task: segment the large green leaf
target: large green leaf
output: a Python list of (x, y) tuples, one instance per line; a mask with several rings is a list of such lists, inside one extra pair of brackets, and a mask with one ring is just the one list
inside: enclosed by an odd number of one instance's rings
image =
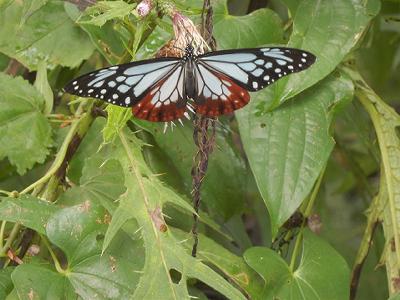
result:
[(50, 216), (58, 210), (59, 208), (55, 205), (45, 201), (29, 195), (25, 195), (18, 198), (0, 198), (0, 220), (10, 221), (11, 222), (20, 222), (23, 226), (28, 227), (42, 234), (45, 234), (45, 227)]
[(310, 232), (305, 230), (304, 234), (303, 251), (300, 263), (297, 269), (292, 272), (286, 262), (275, 252), (268, 248), (257, 247), (251, 248), (244, 254), (245, 261), (257, 272), (262, 276), (267, 286), (264, 296), (259, 299), (311, 300), (318, 300), (322, 299), (337, 300), (349, 299), (349, 279), (350, 271), (344, 259), (327, 243)]
[(47, 223), (46, 230), (49, 240), (63, 250), (66, 255), (68, 263), (67, 269), (62, 272), (57, 272), (45, 264), (24, 264), (17, 267), (12, 276), (14, 284), (21, 299), (29, 299), (29, 295), (33, 295), (40, 299), (73, 299), (76, 292), (83, 299), (124, 299), (128, 298), (133, 292), (138, 281), (139, 273), (143, 265), (141, 243), (132, 241), (129, 237), (122, 233), (116, 236), (108, 249), (103, 254), (101, 250), (107, 221), (107, 217), (104, 209), (92, 202), (86, 201), (79, 205), (63, 209), (54, 214)]
[(17, 167), (18, 173), (23, 174), (26, 170), (31, 168), (36, 162), (43, 163), (49, 151), (48, 148), (52, 143), (51, 136), (51, 129), (49, 124), (42, 112), (44, 108), (44, 103), (43, 98), (35, 88), (26, 81), (19, 77), (13, 78), (0, 73), (0, 159), (7, 157), (11, 163)]
[[(298, 74), (294, 74), (283, 79), (274, 85), (275, 94), (271, 99), (270, 105), (274, 107), (305, 89), (311, 86), (329, 74), (343, 59), (355, 45), (359, 40), (372, 17), (378, 13), (380, 6), (380, 1), (376, 0), (367, 1), (359, 0), (339, 0), (335, 1), (325, 0), (304, 0), (300, 1), (294, 0), (283, 0), (292, 10), (289, 12), (294, 16), (293, 23), (293, 29), (288, 46), (304, 49), (316, 54), (317, 59), (316, 63), (308, 70)], [(265, 91), (260, 93), (264, 96), (269, 92)]]
[(244, 16), (235, 16), (229, 15), (226, 0), (219, 0), (214, 2), (214, 31), (213, 31), (219, 49), (241, 48), (248, 47), (256, 47), (264, 44), (273, 43), (283, 43), (283, 30), (280, 18), (276, 13), (269, 9), (260, 9)]
[(81, 62), (92, 54), (94, 48), (87, 36), (83, 31), (70, 20), (64, 9), (64, 5), (62, 1), (47, 1), (44, 5), (44, 1), (34, 0), (27, 0), (25, 1), (15, 1), (0, 12), (0, 51), (16, 59), (32, 70), (37, 69), (37, 64), (41, 61), (45, 61), (50, 68), (59, 65), (73, 67), (78, 66)]
[[(130, 217), (136, 219), (143, 239), (145, 250), (145, 263), (142, 276), (133, 296), (134, 299), (185, 299), (189, 297), (187, 282), (189, 278), (197, 278), (230, 299), (244, 299), (243, 295), (218, 274), (199, 260), (193, 258), (183, 246), (182, 241), (173, 234), (166, 226), (163, 215), (163, 205), (170, 204), (192, 212), (192, 207), (174, 192), (166, 187), (158, 178), (154, 176), (144, 162), (141, 151), (142, 143), (127, 131), (118, 133), (123, 145), (116, 141), (118, 146), (109, 145), (113, 151), (108, 154), (120, 161), (125, 173), (125, 184), (128, 188), (125, 200), (131, 203), (123, 202), (126, 207), (133, 207), (128, 210)], [(180, 283), (174, 283), (171, 274), (173, 269), (181, 274)]]
[(330, 126), (336, 105), (352, 96), (353, 86), (348, 79), (332, 76), (315, 87), (299, 95), (294, 99), (272, 112), (265, 114), (265, 107), (270, 99), (274, 96), (273, 91), (269, 90), (263, 101), (253, 102), (237, 113), (242, 141), (259, 189), (270, 213), (273, 237), (277, 232), (278, 228), (290, 217), (309, 193), (326, 162), (335, 143), (329, 133)]

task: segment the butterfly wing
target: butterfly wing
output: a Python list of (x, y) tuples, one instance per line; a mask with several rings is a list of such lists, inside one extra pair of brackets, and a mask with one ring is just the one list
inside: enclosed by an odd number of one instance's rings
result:
[(177, 65), (168, 75), (163, 77), (159, 82), (152, 86), (139, 102), (131, 109), (135, 117), (155, 122), (166, 122), (181, 118), (186, 114), (186, 96), (185, 98), (183, 89), (184, 83), (184, 69), (183, 65)]
[(225, 75), (231, 78), (236, 84), (249, 91), (257, 91), (271, 84), (277, 80), (289, 74), (299, 72), (308, 68), (315, 62), (316, 57), (309, 52), (298, 49), (278, 47), (267, 47), (263, 48), (242, 49), (232, 50), (226, 50), (207, 53), (199, 57), (199, 63)]
[(175, 106), (182, 101), (182, 65), (180, 59), (174, 58), (160, 58), (119, 65), (101, 69), (84, 75), (75, 79), (69, 83), (64, 88), (66, 92), (83, 97), (90, 97), (100, 99), (119, 106), (128, 107), (133, 106), (133, 112), (140, 118), (156, 121), (167, 119), (169, 120), (174, 117), (183, 114), (179, 111), (174, 112)]
[(210, 68), (207, 65), (199, 64), (196, 67), (195, 72), (197, 84), (197, 97), (194, 101), (195, 111), (200, 114), (212, 117), (225, 114), (231, 113), (235, 110), (244, 106), (249, 102), (250, 98), (248, 91), (240, 86), (229, 76), (223, 73)]

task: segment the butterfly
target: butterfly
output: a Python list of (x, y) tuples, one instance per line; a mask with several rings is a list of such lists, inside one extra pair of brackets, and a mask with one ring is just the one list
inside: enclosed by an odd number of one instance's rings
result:
[(305, 70), (315, 62), (316, 58), (312, 53), (298, 49), (279, 47), (268, 47), (215, 51), (200, 55), (195, 55), (193, 46), (188, 44), (182, 57), (165, 57), (133, 62), (104, 68), (81, 76), (73, 80), (64, 87), (66, 92), (83, 97), (97, 98), (112, 104), (124, 107), (132, 107), (132, 112), (135, 117), (154, 122), (167, 122), (185, 117), (189, 118), (188, 111), (211, 117), (228, 114), (246, 105), (250, 99), (249, 92), (257, 91), (264, 88), (287, 75)]

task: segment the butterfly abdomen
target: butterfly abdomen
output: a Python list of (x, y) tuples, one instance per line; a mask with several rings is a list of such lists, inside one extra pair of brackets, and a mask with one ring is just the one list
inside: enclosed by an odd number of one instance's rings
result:
[(185, 63), (184, 68), (184, 97), (186, 101), (190, 99), (196, 100), (197, 92), (196, 86), (197, 86), (195, 70), (195, 63), (193, 59), (189, 58), (188, 58)]

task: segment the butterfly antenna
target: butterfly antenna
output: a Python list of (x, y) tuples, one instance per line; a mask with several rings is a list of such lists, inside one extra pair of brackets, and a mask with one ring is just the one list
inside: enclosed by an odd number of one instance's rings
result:
[(183, 49), (179, 47), (176, 46), (176, 44), (177, 40), (175, 38), (174, 40), (174, 44), (173, 42), (172, 48), (174, 48), (179, 50), (185, 52), (185, 49)]

